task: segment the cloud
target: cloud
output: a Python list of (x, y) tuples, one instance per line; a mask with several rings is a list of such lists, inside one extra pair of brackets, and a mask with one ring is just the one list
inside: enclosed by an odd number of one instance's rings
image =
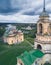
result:
[(9, 22), (7, 21), (11, 22), (22, 23), (34, 23), (38, 20), (38, 16), (40, 15), (35, 16), (23, 15), (14, 14), (12, 15), (4, 16), (0, 15), (0, 22)]
[[(0, 0), (0, 14), (6, 14), (11, 13), (9, 14), (20, 11), (21, 9), (16, 1), (14, 0)], [(15, 3), (11, 3), (14, 2), (15, 1)], [(17, 3), (17, 5), (15, 4)]]
[[(0, 22), (9, 22), (7, 21), (22, 23), (20, 22), (25, 23), (32, 22), (33, 23), (37, 21), (39, 17), (38, 17), (41, 12), (42, 12), (43, 8), (43, 0), (0, 0)], [(50, 15), (51, 13), (51, 8), (50, 10), (51, 6), (51, 1), (50, 0), (46, 0), (46, 10)]]

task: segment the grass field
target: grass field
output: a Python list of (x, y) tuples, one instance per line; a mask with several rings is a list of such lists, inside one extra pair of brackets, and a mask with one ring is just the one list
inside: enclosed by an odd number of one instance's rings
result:
[(0, 44), (0, 65), (16, 65), (16, 61), (17, 61), (16, 57), (20, 55), (22, 53), (27, 50), (27, 51), (31, 51), (29, 50), (34, 49), (27, 43), (29, 42), (25, 41), (20, 44), (14, 45), (12, 45), (10, 46), (6, 44), (1, 44), (1, 41)]
[(32, 45), (34, 45), (34, 38), (28, 37), (24, 39), (28, 40)]

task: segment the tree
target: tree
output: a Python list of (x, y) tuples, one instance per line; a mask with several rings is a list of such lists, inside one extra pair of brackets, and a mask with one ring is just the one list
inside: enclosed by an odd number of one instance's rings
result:
[(5, 29), (1, 27), (0, 28), (0, 37), (2, 37), (5, 31)]

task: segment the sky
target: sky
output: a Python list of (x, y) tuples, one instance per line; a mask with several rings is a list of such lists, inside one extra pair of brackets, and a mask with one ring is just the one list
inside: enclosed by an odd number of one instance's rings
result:
[[(43, 7), (44, 3), (43, 5), (43, 0), (0, 0), (0, 23), (6, 22), (7, 23), (13, 22), (11, 23), (15, 22), (13, 23), (36, 23), (39, 18), (39, 16), (42, 12), (43, 11)], [(51, 18), (51, 0), (46, 0), (46, 4), (45, 2), (46, 6), (45, 5), (46, 9), (46, 10), (49, 15), (50, 15), (50, 20)]]

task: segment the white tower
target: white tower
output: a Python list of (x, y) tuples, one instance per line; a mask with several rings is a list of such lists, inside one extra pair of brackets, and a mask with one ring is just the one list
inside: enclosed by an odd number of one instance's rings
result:
[(45, 0), (44, 1), (43, 12), (40, 14), (39, 19), (37, 23), (37, 32), (34, 44), (34, 48), (37, 49), (41, 50), (44, 54), (45, 52), (45, 55), (42, 59), (42, 65), (45, 63), (51, 63), (51, 23), (49, 19), (49, 16), (45, 9)]

